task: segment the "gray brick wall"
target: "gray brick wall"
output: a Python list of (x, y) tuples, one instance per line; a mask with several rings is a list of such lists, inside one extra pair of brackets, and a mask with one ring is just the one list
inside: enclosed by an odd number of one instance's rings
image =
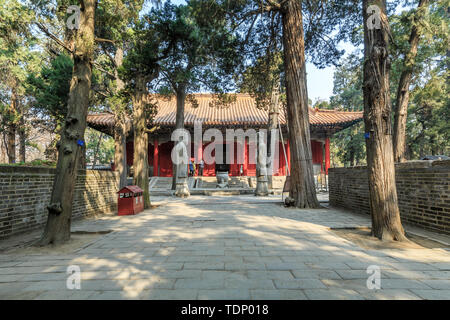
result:
[[(53, 168), (0, 166), (0, 239), (29, 230), (39, 228), (45, 225), (47, 217), (47, 211), (46, 206), (49, 204), (55, 171)], [(78, 175), (73, 202), (73, 218), (92, 215), (112, 213), (117, 211), (117, 173), (109, 171), (102, 171), (80, 170)]]
[[(414, 161), (396, 165), (396, 181), (399, 207), (402, 221), (446, 234), (450, 234), (450, 161)], [(351, 168), (330, 168), (329, 173), (329, 189), (330, 205), (343, 208), (362, 213), (370, 214), (367, 167), (353, 167)]]

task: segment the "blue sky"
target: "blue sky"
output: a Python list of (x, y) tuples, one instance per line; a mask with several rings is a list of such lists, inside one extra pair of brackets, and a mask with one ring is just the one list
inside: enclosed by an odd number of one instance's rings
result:
[[(307, 63), (306, 69), (307, 73), (307, 81), (308, 93), (309, 99), (311, 99), (313, 103), (319, 99), (322, 100), (328, 100), (333, 94), (333, 84), (335, 67), (328, 67), (324, 69), (319, 69), (315, 67), (312, 63)], [(340, 50), (345, 50), (344, 57), (353, 52), (356, 48), (350, 43), (342, 43), (338, 46)]]
[(308, 62), (306, 67), (307, 73), (307, 81), (308, 93), (309, 99), (311, 99), (313, 103), (318, 99), (323, 100), (329, 100), (329, 97), (333, 95), (333, 81), (334, 67), (330, 67), (323, 69), (318, 69), (312, 64)]

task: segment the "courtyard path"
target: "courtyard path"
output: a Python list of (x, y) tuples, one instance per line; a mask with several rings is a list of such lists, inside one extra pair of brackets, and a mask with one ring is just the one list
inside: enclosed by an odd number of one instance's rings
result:
[[(279, 204), (279, 197), (256, 198), (252, 196), (194, 196), (183, 200), (170, 197), (153, 198), (152, 202), (160, 206), (131, 217), (104, 216), (94, 220), (80, 220), (73, 223), (73, 231), (113, 231), (100, 236), (74, 253), (66, 254), (0, 254), (0, 299), (450, 299), (450, 251), (446, 249), (404, 249), (366, 250), (337, 235), (328, 228), (370, 226), (369, 217), (330, 208), (315, 210), (302, 210), (285, 208)], [(78, 265), (81, 271), (81, 290), (67, 290), (67, 267), (71, 265)], [(369, 276), (366, 269), (372, 265), (379, 266), (381, 271), (381, 290), (369, 290), (366, 283)]]

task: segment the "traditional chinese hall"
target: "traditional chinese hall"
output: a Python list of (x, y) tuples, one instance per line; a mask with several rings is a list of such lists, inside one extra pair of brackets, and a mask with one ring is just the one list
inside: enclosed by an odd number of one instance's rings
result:
[[(214, 107), (214, 96), (210, 94), (193, 94), (198, 104), (194, 105), (186, 99), (185, 108), (185, 129), (189, 130), (193, 136), (195, 121), (201, 121), (203, 132), (210, 128), (219, 129), (223, 134), (225, 144), (233, 144), (235, 161), (229, 165), (229, 176), (256, 176), (256, 165), (249, 158), (250, 147), (247, 137), (245, 141), (244, 156), (244, 164), (237, 163), (237, 153), (238, 143), (234, 141), (226, 141), (225, 129), (241, 129), (246, 130), (252, 128), (256, 130), (267, 129), (269, 116), (268, 110), (258, 109), (254, 98), (247, 94), (237, 94), (235, 100), (225, 107)], [(331, 110), (325, 110), (309, 108), (310, 129), (312, 156), (315, 174), (322, 173), (327, 173), (330, 166), (330, 138), (337, 132), (349, 127), (362, 120), (362, 112), (351, 112)], [(149, 134), (149, 143), (148, 156), (150, 176), (171, 177), (173, 168), (171, 153), (174, 144), (171, 140), (171, 134), (175, 128), (176, 114), (176, 99), (157, 99), (158, 109), (152, 125), (159, 129)], [(284, 109), (280, 108), (278, 117), (284, 141), (284, 150), (280, 139), (279, 145), (277, 176), (285, 176), (288, 170), (290, 155), (290, 149)], [(88, 115), (88, 126), (107, 134), (113, 137), (114, 123), (114, 116), (110, 113), (93, 113)], [(133, 166), (133, 131), (127, 138), (126, 153), (128, 166)], [(209, 164), (205, 163), (203, 176), (215, 176), (216, 168), (216, 163)], [(200, 156), (210, 142), (204, 140), (202, 148), (197, 151)], [(192, 143), (191, 155), (194, 156), (194, 143)]]

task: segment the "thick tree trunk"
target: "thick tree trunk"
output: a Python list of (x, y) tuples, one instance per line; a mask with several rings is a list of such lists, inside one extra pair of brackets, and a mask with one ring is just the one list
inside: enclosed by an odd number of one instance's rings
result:
[[(410, 86), (416, 57), (420, 34), (417, 23), (420, 17), (416, 15), (415, 20), (416, 24), (413, 24), (409, 40), (410, 49), (405, 58), (403, 68), (398, 87), (395, 107), (393, 140), (394, 148), (394, 158), (395, 162), (402, 162), (406, 161), (406, 134), (407, 112), (409, 100), (409, 86)], [(420, 10), (428, 5), (429, 0), (420, 0), (418, 6), (418, 10)]]
[[(122, 105), (120, 105), (114, 110), (115, 126), (114, 132), (115, 150), (114, 162), (115, 164), (115, 171), (117, 171), (119, 175), (119, 181), (118, 190), (119, 190), (127, 185), (127, 175), (128, 177), (127, 168), (126, 141), (126, 139), (130, 130), (128, 125), (127, 120), (126, 114)], [(116, 92), (118, 92), (124, 88), (124, 83), (119, 77), (118, 73), (117, 68), (121, 66), (123, 62), (123, 49), (119, 47), (116, 51), (115, 57), (115, 62), (117, 67), (115, 71), (116, 83)]]
[[(179, 86), (178, 90), (176, 94), (176, 102), (177, 106), (176, 113), (176, 122), (175, 129), (183, 129), (184, 127), (184, 114), (185, 106), (186, 90), (184, 86)], [(172, 190), (176, 190), (177, 172), (177, 165), (173, 164), (173, 169)]]
[(148, 137), (145, 113), (145, 107), (147, 96), (146, 82), (143, 76), (138, 75), (136, 79), (136, 87), (132, 98), (133, 102), (133, 117), (134, 139), (134, 158), (133, 162), (134, 172), (134, 184), (140, 187), (144, 192), (144, 208), (150, 208), (149, 181), (148, 156)]
[(114, 137), (115, 145), (115, 153), (114, 157), (115, 171), (117, 171), (119, 175), (119, 181), (118, 190), (119, 190), (127, 185), (127, 168), (126, 145), (126, 138), (128, 134), (128, 126), (126, 122), (125, 115), (119, 112), (114, 113), (115, 121)]
[(48, 207), (48, 217), (46, 226), (42, 237), (38, 244), (43, 245), (61, 243), (70, 240), (70, 230), (74, 189), (83, 145), (89, 101), (92, 71), (91, 64), (94, 48), (94, 30), (95, 0), (83, 0), (80, 21), (80, 28), (76, 35), (74, 57), (74, 64), (69, 95), (67, 115), (58, 145), (58, 159), (50, 203)]
[[(401, 222), (397, 198), (392, 140), (391, 113), (391, 104), (389, 92), (389, 75), (390, 65), (388, 47), (389, 24), (387, 20), (385, 2), (381, 0), (364, 0), (363, 5), (365, 57), (364, 66), (364, 82), (363, 86), (364, 100), (364, 118), (366, 137), (367, 161), (369, 184), (371, 216), (372, 220), (372, 235), (382, 240), (406, 240)], [(381, 21), (379, 29), (373, 28), (369, 29), (367, 21), (372, 14), (367, 12), (369, 5), (377, 5), (381, 10)]]
[(306, 81), (306, 73), (304, 47), (304, 40), (302, 20), (302, 11), (301, 2), (296, 0), (286, 0), (282, 5), (283, 42), (284, 52), (284, 62), (286, 78), (287, 107), (291, 154), (291, 184), (290, 197), (294, 199), (294, 206), (301, 208), (316, 208), (320, 207), (316, 194), (313, 171), (309, 124), (308, 103), (308, 99)]

